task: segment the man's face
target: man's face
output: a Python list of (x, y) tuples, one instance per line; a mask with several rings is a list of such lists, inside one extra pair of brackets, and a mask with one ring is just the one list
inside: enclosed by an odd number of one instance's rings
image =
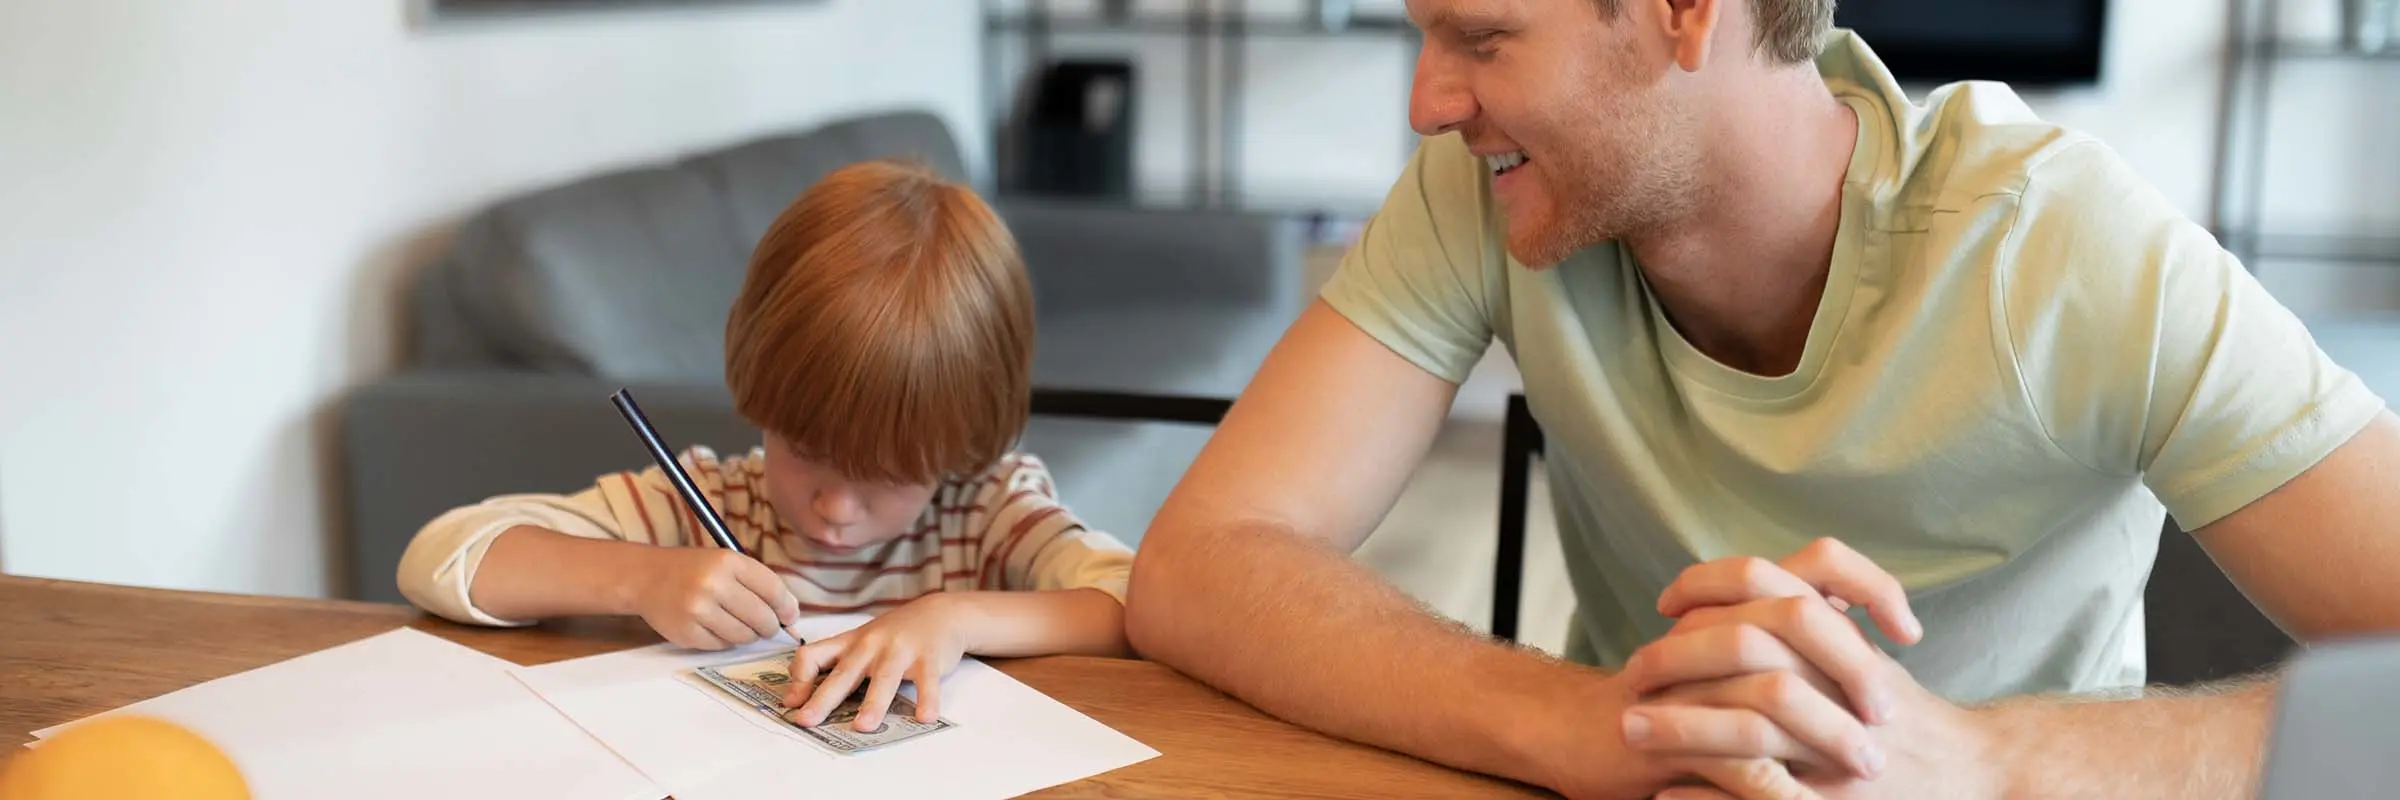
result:
[(1494, 174), (1493, 191), (1505, 214), (1507, 250), (1522, 263), (1537, 267), (1551, 266), (1581, 247), (1646, 231), (1685, 214), (1698, 204), (1698, 152), (1695, 123), (1674, 96), (1673, 63), (1654, 3), (1624, 0), (1614, 20), (1605, 16), (1594, 0), (1408, 0), (1409, 15), (1426, 31), (1411, 96), (1411, 123), (1422, 136), (1457, 131)]

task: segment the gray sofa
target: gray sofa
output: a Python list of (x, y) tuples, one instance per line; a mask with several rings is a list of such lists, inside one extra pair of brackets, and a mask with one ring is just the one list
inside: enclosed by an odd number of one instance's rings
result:
[[(630, 386), (670, 443), (747, 449), (759, 435), (733, 414), (722, 380), (722, 326), (754, 241), (796, 194), (835, 167), (872, 157), (912, 158), (955, 178), (964, 172), (952, 135), (930, 114), (891, 112), (593, 177), (500, 202), (465, 221), (447, 255), (412, 278), (404, 312), (409, 352), (400, 371), (348, 394), (340, 409), (341, 508), (348, 547), (348, 595), (397, 602), (393, 576), (401, 551), (420, 525), (445, 509), (505, 492), (576, 490), (607, 471), (646, 466), (650, 459), (605, 398), (618, 386)], [(1004, 196), (992, 202), (1019, 240), (1035, 284), (1038, 326), (1035, 383), (1041, 387), (1232, 397), (1302, 306), (1301, 226), (1295, 221), (1247, 213), (1145, 210)], [(1150, 516), (1210, 433), (1202, 426), (1036, 417), (1022, 445), (1047, 460), (1067, 501), (1085, 520), (1136, 544)]]

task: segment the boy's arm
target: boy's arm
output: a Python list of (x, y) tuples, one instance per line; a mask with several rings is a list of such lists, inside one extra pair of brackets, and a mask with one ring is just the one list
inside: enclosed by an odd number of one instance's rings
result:
[[(496, 606), (485, 605), (497, 585), (556, 576), (526, 576), (537, 571), (517, 567), (528, 541), (540, 539), (572, 540), (578, 544), (624, 547), (622, 528), (611, 514), (598, 486), (573, 495), (508, 495), (452, 510), (429, 522), (412, 540), (399, 564), (397, 579), (402, 594), (415, 605), (448, 619), (471, 624), (511, 626), (528, 624), (546, 614), (526, 613), (506, 597)], [(497, 549), (503, 556), (495, 562), (491, 557)]]
[(980, 492), (976, 502), (992, 511), (968, 518), (981, 524), (979, 586), (999, 590), (948, 594), (942, 602), (958, 607), (967, 630), (967, 651), (980, 656), (1010, 657), (1064, 654), (1123, 656), (1131, 652), (1124, 635), (1122, 601), (1133, 559), (1131, 550), (1106, 533), (1088, 529), (1061, 503), (1050, 475), (1037, 457), (1014, 453), (997, 477)]
[[(692, 542), (693, 525), (662, 471), (654, 467), (641, 473), (612, 473), (574, 495), (527, 494), (503, 496), (447, 512), (421, 528), (404, 554), (396, 576), (403, 595), (423, 609), (455, 621), (486, 625), (523, 625), (544, 617), (586, 613), (635, 613), (625, 606), (626, 579), (644, 575), (641, 565), (672, 557), (651, 544), (678, 549)], [(748, 475), (742, 458), (721, 461), (702, 447), (684, 452), (685, 466), (722, 509), (726, 488)], [(741, 529), (746, 518), (728, 515), (728, 524)]]

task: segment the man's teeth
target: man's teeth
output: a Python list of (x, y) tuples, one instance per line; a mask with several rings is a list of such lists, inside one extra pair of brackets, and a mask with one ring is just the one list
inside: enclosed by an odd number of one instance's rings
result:
[(1525, 163), (1528, 158), (1520, 151), (1510, 153), (1486, 156), (1487, 163), (1494, 175), (1502, 174)]

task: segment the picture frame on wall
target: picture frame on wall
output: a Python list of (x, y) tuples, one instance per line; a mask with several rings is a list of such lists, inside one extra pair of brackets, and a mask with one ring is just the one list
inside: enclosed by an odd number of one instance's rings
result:
[(639, 10), (663, 10), (776, 5), (822, 5), (829, 0), (415, 0), (421, 15), (430, 19), (535, 16), (568, 13), (586, 13)]

